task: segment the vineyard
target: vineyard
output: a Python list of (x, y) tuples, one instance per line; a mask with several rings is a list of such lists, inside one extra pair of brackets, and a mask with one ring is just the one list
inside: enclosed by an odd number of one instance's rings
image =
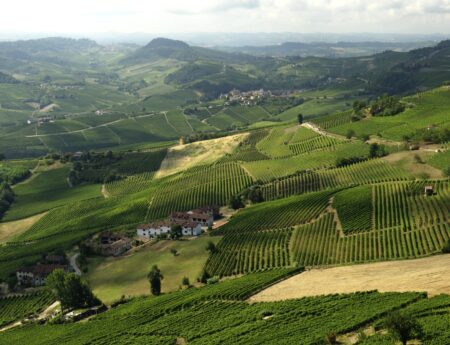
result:
[(32, 169), (39, 163), (35, 160), (15, 160), (17, 161), (0, 162), (0, 178), (10, 184), (14, 184), (19, 182), (25, 179), (31, 174), (30, 171)]
[(241, 234), (248, 232), (253, 232), (263, 230), (285, 228), (312, 221), (325, 211), (329, 202), (329, 199), (333, 193), (332, 191), (312, 193), (259, 204), (252, 206), (241, 211), (236, 215), (226, 224), (214, 232), (214, 234), (228, 234), (232, 233)]
[(259, 130), (252, 132), (242, 141), (238, 147), (232, 154), (224, 156), (220, 161), (244, 161), (242, 162), (251, 161), (255, 161), (268, 159), (270, 158), (265, 155), (256, 149), (256, 144), (269, 134), (267, 130)]
[(293, 153), (289, 150), (289, 146), (285, 146), (291, 156), (268, 160), (263, 160), (252, 162), (246, 162), (242, 164), (255, 178), (267, 182), (274, 179), (297, 173), (301, 171), (335, 167), (338, 160), (343, 158), (358, 157), (367, 157), (369, 152), (369, 146), (361, 142), (349, 142), (314, 151), (293, 156)]
[(217, 249), (218, 253), (210, 257), (205, 269), (211, 275), (225, 276), (257, 271), (269, 268), (277, 268), (290, 266), (290, 260), (289, 256), (288, 245), (291, 234), (291, 229), (288, 229), (275, 231), (248, 232), (241, 234), (237, 233), (233, 233), (225, 237), (220, 243)]
[(357, 263), (405, 258), (413, 258), (440, 252), (443, 246), (450, 238), (450, 230), (447, 223), (409, 231), (405, 231), (400, 227), (366, 232), (346, 236), (342, 236), (337, 229), (332, 214), (327, 214), (314, 223), (299, 227), (294, 231), (290, 246), (292, 261), (298, 265), (311, 266), (316, 266)]
[[(445, 243), (450, 239), (450, 183), (447, 179), (435, 181), (404, 181), (363, 185), (338, 191), (332, 190), (305, 194), (255, 205), (241, 211), (226, 224), (213, 233), (225, 235), (218, 245), (218, 251), (211, 256), (205, 267), (210, 274), (224, 275), (232, 275), (269, 268), (288, 266), (317, 266), (356, 263), (384, 260), (419, 257), (440, 252)], [(425, 185), (432, 185), (436, 194), (432, 196), (424, 196), (423, 191)], [(294, 231), (290, 228), (294, 226), (298, 226)]]
[(320, 135), (311, 139), (303, 140), (297, 143), (291, 144), (289, 145), (289, 149), (296, 155), (297, 155), (309, 152), (320, 149), (328, 148), (332, 148), (336, 145), (346, 142), (347, 141), (340, 140), (326, 136)]
[(181, 338), (192, 344), (217, 344), (222, 343), (245, 344), (259, 344), (263, 343), (280, 344), (315, 344), (321, 342), (330, 332), (343, 333), (358, 329), (362, 325), (378, 320), (390, 311), (407, 306), (423, 318), (431, 310), (445, 311), (445, 300), (427, 300), (425, 295), (420, 293), (386, 293), (370, 292), (305, 298), (280, 302), (268, 302), (249, 304), (244, 299), (270, 285), (297, 272), (293, 270), (269, 270), (197, 289), (193, 288), (156, 297), (138, 298), (95, 317), (88, 322), (57, 325), (32, 325), (7, 331), (0, 334), (0, 344), (24, 343), (31, 344), (90, 344), (95, 338), (95, 343), (134, 344), (172, 344)]
[(185, 211), (197, 207), (208, 205), (226, 205), (231, 197), (239, 192), (252, 183), (251, 177), (236, 163), (222, 163), (209, 166), (202, 166), (191, 169), (174, 176), (170, 176), (160, 182), (160, 186), (157, 191), (152, 197), (147, 218), (148, 221), (167, 217), (172, 211)]
[(358, 184), (364, 184), (388, 181), (398, 181), (410, 178), (406, 172), (398, 168), (392, 166), (380, 159), (375, 159), (339, 168), (319, 170), (299, 173), (292, 176), (278, 179), (266, 184), (262, 188), (265, 201), (280, 198), (284, 198), (292, 195), (317, 191), (330, 188), (341, 187)]
[(2, 327), (17, 320), (20, 320), (28, 316), (38, 313), (51, 304), (54, 300), (53, 295), (47, 292), (40, 292), (29, 295), (22, 295), (0, 298), (0, 327)]
[(154, 174), (154, 172), (148, 172), (129, 176), (124, 179), (115, 181), (108, 183), (105, 187), (109, 195), (114, 196), (125, 195), (137, 193), (148, 189), (151, 187)]
[(363, 232), (372, 229), (372, 190), (371, 186), (365, 185), (342, 191), (336, 194), (333, 201), (333, 206), (336, 210), (343, 228), (343, 233), (348, 234), (354, 232)]
[(325, 116), (311, 120), (314, 123), (323, 129), (327, 129), (335, 127), (349, 123), (351, 123), (352, 119), (352, 115), (350, 111), (347, 112), (334, 114)]

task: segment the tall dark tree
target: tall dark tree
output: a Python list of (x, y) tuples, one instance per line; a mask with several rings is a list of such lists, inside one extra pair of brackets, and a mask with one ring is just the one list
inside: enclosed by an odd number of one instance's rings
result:
[(410, 314), (404, 314), (397, 312), (392, 312), (387, 318), (385, 322), (385, 326), (401, 341), (403, 345), (406, 345), (408, 340), (415, 338), (415, 337), (420, 338), (422, 334), (422, 329), (420, 325)]
[(229, 204), (230, 208), (234, 209), (235, 210), (242, 208), (245, 206), (242, 200), (241, 196), (237, 195), (235, 195), (231, 197)]
[(161, 282), (163, 278), (163, 276), (160, 270), (157, 265), (154, 265), (151, 270), (148, 274), (147, 276), (150, 284), (150, 289), (152, 294), (156, 296), (160, 295), (161, 291)]
[(301, 124), (302, 124), (304, 119), (303, 114), (299, 113), (297, 116), (298, 123)]
[(171, 228), (171, 230), (170, 235), (172, 239), (176, 240), (182, 237), (182, 229), (181, 225), (177, 224), (174, 224)]
[(217, 248), (215, 244), (211, 241), (208, 241), (206, 248), (207, 251), (211, 254), (213, 254), (217, 252)]

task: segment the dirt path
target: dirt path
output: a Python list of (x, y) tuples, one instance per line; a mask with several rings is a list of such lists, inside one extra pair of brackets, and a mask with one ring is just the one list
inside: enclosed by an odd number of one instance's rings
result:
[(344, 140), (349, 140), (345, 137), (340, 135), (327, 132), (315, 124), (310, 122), (306, 122), (301, 125), (301, 126), (309, 129), (321, 135), (326, 136), (337, 139)]
[(102, 184), (102, 187), (101, 192), (105, 199), (110, 197), (111, 196), (107, 189), (105, 184)]
[[(123, 121), (128, 120), (128, 118), (122, 118), (117, 120), (102, 124), (96, 126), (92, 126), (85, 128), (77, 130), (55, 133), (41, 134), (37, 134), (37, 128), (36, 130), (36, 134), (34, 135), (28, 135), (24, 137), (30, 138), (37, 137), (37, 138), (54, 136), (67, 135), (77, 133), (83, 133), (84, 131), (96, 129), (96, 128), (107, 127), (114, 124), (119, 123)], [(135, 118), (141, 118), (153, 116), (156, 114), (149, 114), (147, 115), (143, 115), (132, 117)]]
[(333, 218), (336, 224), (336, 228), (338, 231), (341, 238), (345, 237), (345, 233), (344, 235), (342, 224), (338, 215), (337, 211), (333, 206), (334, 196), (332, 196), (329, 201), (326, 211), (332, 214), (333, 214)]
[(80, 253), (76, 253), (70, 257), (69, 262), (70, 260), (70, 265), (74, 270), (75, 274), (78, 274), (76, 275), (81, 276), (82, 273), (76, 262), (78, 257), (79, 257)]
[(450, 255), (440, 255), (431, 257), (412, 260), (395, 261), (320, 269), (314, 269), (300, 274), (279, 283), (253, 296), (249, 300), (253, 302), (274, 301), (311, 296), (339, 293), (349, 293), (357, 291), (365, 291), (376, 290), (384, 292), (426, 291), (431, 296), (450, 292)]

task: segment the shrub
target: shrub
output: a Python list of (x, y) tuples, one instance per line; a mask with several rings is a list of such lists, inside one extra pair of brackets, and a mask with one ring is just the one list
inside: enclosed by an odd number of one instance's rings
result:
[(443, 246), (442, 251), (442, 253), (450, 253), (450, 240)]

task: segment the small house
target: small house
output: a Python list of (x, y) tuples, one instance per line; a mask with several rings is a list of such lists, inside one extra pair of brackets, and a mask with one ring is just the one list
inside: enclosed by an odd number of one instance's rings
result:
[(121, 234), (107, 231), (100, 234), (99, 239), (99, 243), (97, 247), (97, 251), (102, 255), (107, 256), (118, 256), (129, 250), (132, 246), (131, 243), (131, 239)]
[(424, 191), (424, 195), (427, 196), (432, 196), (434, 194), (434, 190), (432, 185), (427, 185), (426, 187), (425, 185)]
[(153, 223), (149, 224), (143, 224), (138, 226), (137, 229), (137, 236), (141, 237), (150, 238), (154, 238), (160, 235), (170, 233), (172, 224), (171, 223), (166, 221), (162, 221), (162, 222)]
[(202, 229), (202, 227), (200, 223), (192, 222), (186, 222), (181, 224), (180, 224), (182, 228), (182, 232), (183, 236), (197, 236), (201, 235)]
[(29, 267), (22, 268), (16, 271), (16, 275), (17, 279), (19, 285), (24, 286), (41, 286), (45, 284), (46, 279), (53, 271), (57, 269), (61, 269), (67, 272), (71, 271), (70, 266), (66, 265), (52, 264), (37, 264), (37, 265)]

